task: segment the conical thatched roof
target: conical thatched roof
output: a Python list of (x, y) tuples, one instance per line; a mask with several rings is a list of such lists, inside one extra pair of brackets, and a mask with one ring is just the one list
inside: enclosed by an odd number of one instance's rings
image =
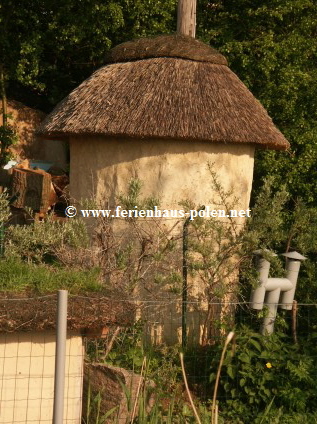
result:
[(40, 134), (47, 137), (57, 137), (71, 135), (103, 135), (111, 137), (130, 137), (236, 143), (250, 143), (269, 148), (283, 150), (289, 148), (289, 143), (275, 126), (263, 107), (227, 65), (227, 61), (220, 53), (206, 45), (190, 37), (178, 36), (162, 36), (151, 39), (145, 39), (124, 43), (111, 50), (107, 58), (108, 64), (95, 72), (59, 104), (44, 121), (39, 130)]

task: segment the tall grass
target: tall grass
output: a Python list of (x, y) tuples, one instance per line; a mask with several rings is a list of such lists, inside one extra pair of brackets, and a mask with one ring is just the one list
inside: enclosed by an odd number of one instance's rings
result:
[(65, 289), (72, 293), (76, 293), (82, 291), (97, 291), (102, 289), (99, 276), (100, 270), (96, 268), (84, 270), (61, 267), (56, 265), (37, 264), (24, 262), (15, 258), (5, 258), (0, 260), (0, 291), (33, 291), (39, 294), (55, 291), (61, 289)]

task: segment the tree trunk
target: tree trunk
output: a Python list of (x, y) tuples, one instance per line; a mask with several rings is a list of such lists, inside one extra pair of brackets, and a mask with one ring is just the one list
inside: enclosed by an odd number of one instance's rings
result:
[(196, 0), (178, 0), (178, 4), (177, 27), (177, 33), (181, 35), (186, 35), (195, 38), (196, 28)]
[(5, 128), (7, 124), (7, 103), (5, 85), (5, 79), (3, 67), (4, 66), (0, 65), (0, 88), (2, 104), (2, 124)]

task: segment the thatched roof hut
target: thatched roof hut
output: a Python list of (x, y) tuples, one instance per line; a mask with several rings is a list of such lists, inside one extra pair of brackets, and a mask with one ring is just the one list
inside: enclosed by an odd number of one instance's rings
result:
[(40, 127), (39, 133), (48, 137), (73, 136), (86, 134), (125, 138), (129, 137), (217, 142), (226, 143), (249, 143), (262, 147), (279, 150), (286, 150), (289, 146), (288, 142), (275, 126), (263, 107), (227, 65), (227, 60), (218, 51), (191, 37), (176, 35), (144, 39), (124, 43), (111, 50), (106, 60), (107, 65), (96, 71), (57, 106)]
[[(142, 193), (143, 197), (154, 196), (160, 200), (160, 209), (180, 209), (180, 202), (188, 200), (195, 205), (215, 205), (215, 193), (207, 163), (211, 165), (225, 191), (233, 190), (236, 200), (235, 209), (248, 209), (253, 177), (254, 153), (256, 147), (283, 150), (289, 148), (289, 143), (275, 126), (263, 107), (230, 69), (224, 56), (205, 44), (190, 37), (175, 35), (145, 39), (124, 43), (111, 50), (106, 59), (106, 65), (95, 72), (59, 104), (40, 126), (39, 133), (44, 137), (68, 139), (70, 147), (70, 194), (77, 201), (94, 196), (99, 208), (114, 209), (118, 204), (118, 195), (126, 192), (128, 183), (132, 179), (138, 178), (144, 182)], [(172, 343), (176, 341), (180, 315), (176, 307), (157, 321), (163, 320), (157, 338)], [(199, 338), (200, 331), (199, 318), (192, 312), (191, 328), (190, 333)], [(181, 231), (179, 222), (172, 219), (163, 224), (171, 231)], [(203, 287), (193, 284), (192, 299), (205, 292)], [(173, 324), (169, 319), (170, 315), (174, 317)]]

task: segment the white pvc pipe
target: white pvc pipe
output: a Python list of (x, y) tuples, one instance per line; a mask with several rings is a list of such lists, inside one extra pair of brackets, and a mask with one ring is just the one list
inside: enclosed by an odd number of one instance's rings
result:
[(281, 297), (281, 308), (287, 310), (291, 310), (292, 308), (297, 282), (301, 262), (297, 260), (288, 259), (286, 267), (288, 280), (292, 283), (292, 289), (283, 293)]
[[(251, 308), (261, 310), (265, 304), (268, 309), (268, 315), (264, 318), (261, 330), (262, 334), (269, 334), (273, 333), (278, 304), (282, 309), (291, 310), (292, 308), (301, 261), (305, 260), (306, 258), (297, 252), (291, 252), (283, 254), (287, 259), (286, 268), (287, 274), (286, 278), (268, 278), (270, 266), (270, 263), (262, 257), (258, 261), (257, 267), (259, 274), (260, 285), (252, 291), (251, 295), (250, 304)], [(256, 251), (255, 254), (261, 254), (261, 251)]]
[(269, 291), (266, 294), (265, 300), (265, 304), (267, 307), (267, 315), (263, 320), (261, 331), (262, 334), (272, 334), (274, 330), (274, 325), (277, 313), (277, 309), (281, 290), (279, 289), (281, 288), (276, 288), (275, 290)]
[(65, 374), (66, 350), (67, 324), (67, 304), (68, 294), (67, 290), (58, 290), (57, 317), (56, 343), (55, 366), (54, 395), (53, 420), (53, 424), (63, 424), (64, 400)]
[(265, 287), (266, 290), (269, 291), (275, 290), (276, 288), (280, 288), (282, 292), (289, 291), (293, 288), (293, 283), (287, 278), (269, 278)]
[(263, 258), (257, 258), (258, 262), (258, 264), (257, 268), (259, 273), (259, 277), (260, 283), (258, 287), (252, 291), (251, 296), (250, 302), (251, 304), (251, 308), (259, 310), (261, 310), (263, 307), (266, 289), (266, 285), (268, 278), (270, 267), (270, 262)]

